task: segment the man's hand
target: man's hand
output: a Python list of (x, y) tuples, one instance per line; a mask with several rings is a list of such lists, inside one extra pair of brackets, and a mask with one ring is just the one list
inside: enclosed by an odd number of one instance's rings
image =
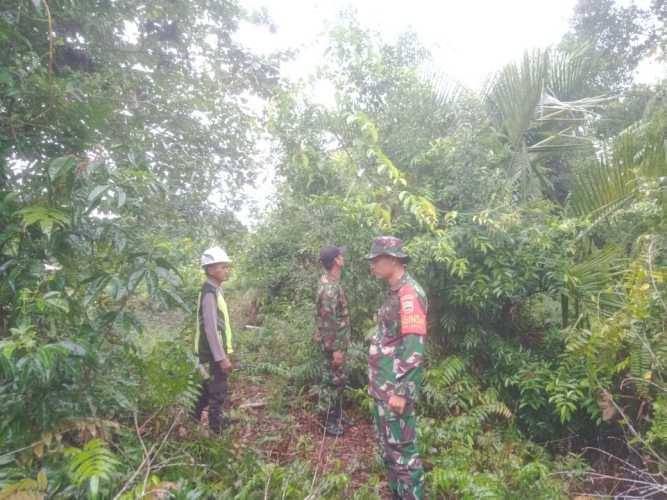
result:
[(345, 355), (343, 351), (334, 351), (332, 357), (332, 365), (335, 367), (339, 367), (343, 365)]
[(393, 395), (389, 398), (388, 404), (389, 408), (398, 415), (402, 415), (405, 410), (407, 403), (407, 399), (401, 396)]
[(223, 372), (228, 374), (232, 371), (233, 367), (233, 366), (229, 358), (224, 358), (218, 362), (219, 366)]

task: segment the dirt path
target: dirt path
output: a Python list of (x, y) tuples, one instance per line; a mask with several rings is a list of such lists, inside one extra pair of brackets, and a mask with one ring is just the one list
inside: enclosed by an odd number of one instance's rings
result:
[(272, 408), (274, 396), (271, 385), (268, 381), (250, 381), (244, 379), (242, 383), (238, 381), (232, 385), (230, 401), (227, 406), (227, 413), (234, 420), (230, 431), (234, 437), (234, 446), (240, 448), (252, 448), (270, 462), (285, 464), (300, 459), (310, 464), (311, 471), (319, 477), (331, 473), (344, 473), (350, 477), (349, 494), (368, 484), (377, 484), (373, 488), (381, 497), (386, 497), (388, 490), (381, 471), (375, 465), (375, 441), (373, 425), (354, 407), (345, 410), (355, 423), (340, 437), (331, 437), (324, 435), (317, 415), (303, 409), (292, 409), (282, 414)]
[[(329, 473), (345, 473), (350, 479), (347, 495), (366, 485), (384, 499), (389, 493), (384, 471), (376, 465), (374, 427), (365, 414), (354, 407), (346, 408), (346, 414), (355, 422), (341, 437), (335, 438), (324, 435), (317, 415), (302, 408), (292, 408), (286, 411), (276, 408), (276, 401), (284, 396), (274, 393), (276, 387), (269, 376), (263, 377), (241, 375), (230, 383), (230, 398), (226, 404), (225, 415), (231, 417), (234, 421), (229, 431), (233, 437), (234, 447), (240, 451), (247, 448), (254, 449), (265, 461), (283, 465), (299, 460), (310, 464), (311, 471), (319, 478)], [(164, 315), (159, 315), (155, 331), (164, 332), (166, 328), (163, 323), (170, 325), (179, 324), (179, 320), (169, 317), (164, 321)], [(206, 410), (202, 417), (202, 430), (208, 426)], [(181, 435), (184, 439), (188, 434), (188, 426), (182, 426)], [(145, 321), (156, 323), (155, 315)]]

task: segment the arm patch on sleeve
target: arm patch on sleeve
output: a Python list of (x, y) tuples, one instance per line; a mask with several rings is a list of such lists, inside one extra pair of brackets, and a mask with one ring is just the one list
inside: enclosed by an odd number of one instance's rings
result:
[(420, 335), (427, 335), (427, 317), (421, 300), (414, 288), (409, 285), (405, 285), (399, 291), (401, 328), (400, 331), (402, 336), (411, 334)]

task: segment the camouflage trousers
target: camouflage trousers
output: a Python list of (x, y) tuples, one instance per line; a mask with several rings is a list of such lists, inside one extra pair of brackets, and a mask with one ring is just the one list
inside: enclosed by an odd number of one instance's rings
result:
[(388, 408), (386, 402), (376, 400), (374, 405), (373, 412), (380, 453), (382, 459), (389, 472), (389, 483), (395, 498), (412, 500), (424, 498), (424, 471), (416, 446), (416, 420), (413, 406), (408, 406), (402, 415), (398, 415)]
[(346, 382), (346, 377), (344, 365), (337, 367), (333, 367), (333, 352), (323, 351), (325, 361), (323, 379), (320, 388), (318, 410), (322, 416), (326, 416), (333, 415), (339, 418), (342, 407), (342, 395)]

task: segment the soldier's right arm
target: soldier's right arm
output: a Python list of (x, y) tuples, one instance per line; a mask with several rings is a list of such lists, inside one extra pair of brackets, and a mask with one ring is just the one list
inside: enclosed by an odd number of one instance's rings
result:
[(212, 356), (215, 362), (218, 362), (226, 359), (226, 355), (220, 341), (217, 331), (217, 313), (218, 315), (216, 298), (213, 293), (205, 293), (202, 302), (202, 312), (204, 332), (211, 351)]
[(349, 346), (351, 335), (351, 323), (348, 303), (343, 289), (339, 286), (337, 289), (337, 302), (336, 331), (335, 350), (340, 351), (346, 351)]

